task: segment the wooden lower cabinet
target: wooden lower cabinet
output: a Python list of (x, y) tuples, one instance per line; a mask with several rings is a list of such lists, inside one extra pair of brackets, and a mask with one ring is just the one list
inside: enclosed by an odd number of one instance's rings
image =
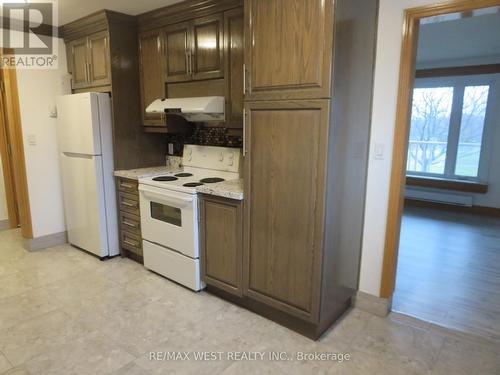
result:
[[(329, 100), (248, 101), (245, 105), (245, 194), (243, 207), (243, 252), (240, 258), (240, 243), (234, 244), (234, 238), (239, 238), (233, 222), (239, 217), (237, 208), (204, 199), (203, 208), (203, 225), (205, 246), (202, 252), (208, 259), (204, 276), (208, 290), (316, 340), (350, 306), (353, 290), (343, 285), (338, 268), (342, 266), (342, 257), (333, 246), (325, 246), (325, 241), (334, 231), (333, 222), (327, 218), (332, 203), (327, 193), (327, 172), (330, 104)], [(238, 278), (240, 263), (242, 267), (242, 278)]]
[(201, 216), (202, 220), (201, 233), (201, 240), (202, 250), (201, 254), (202, 270), (202, 278), (207, 285), (212, 285), (236, 296), (242, 296), (242, 246), (243, 242), (242, 233), (243, 224), (242, 217), (242, 205), (241, 201), (210, 196), (203, 196), (201, 200)]
[(141, 231), (141, 221), (139, 207), (139, 200), (138, 181), (125, 178), (117, 178), (117, 190), (119, 217), (120, 243), (122, 255), (139, 262), (143, 264), (143, 257)]

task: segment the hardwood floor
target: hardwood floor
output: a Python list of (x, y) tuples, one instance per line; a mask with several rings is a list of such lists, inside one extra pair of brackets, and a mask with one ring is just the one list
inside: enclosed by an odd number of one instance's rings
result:
[(500, 218), (414, 207), (405, 207), (401, 235), (397, 274), (396, 289), (393, 301), (393, 310), (452, 328), (488, 337), (500, 341)]

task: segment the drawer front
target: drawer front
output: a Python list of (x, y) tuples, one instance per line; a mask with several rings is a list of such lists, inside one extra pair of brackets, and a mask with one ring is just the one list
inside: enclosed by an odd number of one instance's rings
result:
[(143, 252), (142, 251), (142, 242), (140, 236), (135, 235), (125, 231), (121, 231), (121, 240), (122, 248), (126, 249), (134, 253), (142, 256)]
[(138, 194), (138, 181), (128, 179), (120, 178), (118, 180), (118, 186), (117, 186), (119, 191), (127, 193)]
[(135, 215), (124, 212), (120, 212), (120, 226), (122, 231), (124, 231), (137, 235), (137, 236), (141, 236), (141, 232), (140, 217)]
[(139, 205), (139, 199), (138, 195), (136, 195), (119, 191), (118, 198), (119, 196), (119, 207), (120, 211), (122, 211), (133, 214), (137, 216), (140, 216)]
[(143, 241), (144, 251), (144, 266), (149, 269), (174, 281), (196, 291), (203, 289), (205, 285), (201, 280), (200, 267), (200, 263), (199, 259), (194, 259), (183, 255), (179, 253), (149, 242), (150, 241)]

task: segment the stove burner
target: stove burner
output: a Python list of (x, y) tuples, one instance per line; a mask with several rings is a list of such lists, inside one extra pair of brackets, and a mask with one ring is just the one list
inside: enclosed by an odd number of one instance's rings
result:
[(164, 182), (174, 181), (178, 180), (178, 178), (173, 176), (158, 176), (153, 178), (153, 181), (157, 181)]
[(204, 178), (199, 181), (202, 183), (215, 183), (224, 181), (224, 179), (223, 178), (219, 178), (213, 177), (215, 178)]
[(175, 174), (176, 177), (190, 177), (194, 175), (190, 173), (184, 173), (186, 172), (182, 173)]
[(203, 183), (199, 182), (190, 182), (192, 183), (187, 183), (182, 186), (186, 187), (195, 187), (203, 185)]

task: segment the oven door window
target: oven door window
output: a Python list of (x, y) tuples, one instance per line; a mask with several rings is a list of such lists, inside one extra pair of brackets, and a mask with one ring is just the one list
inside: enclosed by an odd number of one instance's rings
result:
[(182, 226), (181, 209), (166, 205), (161, 204), (156, 202), (150, 202), (151, 212), (151, 217), (158, 220), (180, 227)]

